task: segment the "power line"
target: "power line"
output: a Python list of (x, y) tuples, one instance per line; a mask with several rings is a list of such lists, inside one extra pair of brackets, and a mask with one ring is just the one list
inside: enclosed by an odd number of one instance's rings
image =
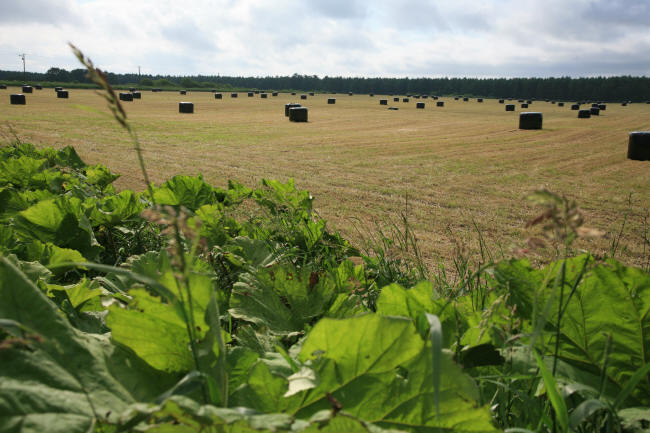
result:
[(27, 54), (23, 53), (18, 56), (22, 59), (23, 63), (23, 80), (26, 84), (26, 62), (25, 64), (26, 55)]

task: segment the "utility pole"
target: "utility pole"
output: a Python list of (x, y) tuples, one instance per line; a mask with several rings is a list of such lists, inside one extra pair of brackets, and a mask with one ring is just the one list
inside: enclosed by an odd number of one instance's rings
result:
[(138, 68), (138, 74), (139, 80), (141, 75), (140, 67), (139, 65)]
[(23, 64), (23, 80), (26, 84), (26, 72), (25, 61), (26, 55), (24, 52), (23, 54), (19, 54), (19, 56), (22, 60)]

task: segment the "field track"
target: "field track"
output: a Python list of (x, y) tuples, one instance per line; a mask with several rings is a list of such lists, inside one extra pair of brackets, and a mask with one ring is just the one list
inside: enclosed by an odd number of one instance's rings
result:
[[(650, 129), (650, 104), (632, 104), (626, 107), (610, 103), (600, 116), (580, 120), (572, 109), (537, 100), (527, 109), (508, 112), (495, 100), (462, 102), (444, 96), (445, 107), (436, 107), (433, 99), (412, 99), (407, 103), (377, 95), (317, 94), (304, 101), (285, 93), (266, 99), (241, 93), (234, 100), (227, 91), (219, 101), (210, 92), (189, 92), (184, 97), (175, 92), (142, 92), (142, 100), (123, 103), (140, 139), (150, 176), (157, 184), (174, 175), (202, 173), (208, 182), (223, 187), (230, 178), (252, 187), (262, 178), (295, 179), (298, 188), (307, 189), (316, 197), (315, 208), (333, 227), (358, 244), (362, 237), (358, 234), (400, 219), (408, 195), (408, 219), (417, 236), (427, 264), (450, 263), (457, 244), (454, 238), (476, 250), (476, 223), (494, 253), (510, 255), (513, 248), (523, 245), (528, 233), (523, 227), (537, 210), (522, 198), (542, 186), (577, 201), (586, 215), (586, 225), (605, 231), (604, 238), (580, 242), (577, 246), (605, 255), (628, 214), (617, 255), (625, 262), (639, 266), (646, 263), (649, 253), (643, 237), (650, 236), (644, 218), (650, 205), (650, 163), (626, 160), (628, 132)], [(111, 117), (103, 99), (91, 90), (71, 90), (69, 99), (57, 99), (54, 90), (46, 89), (27, 95), (27, 106), (9, 106), (9, 93), (20, 93), (16, 87), (0, 91), (0, 115), (4, 142), (10, 141), (9, 124), (21, 140), (40, 146), (73, 146), (87, 163), (103, 163), (122, 175), (116, 186), (141, 190), (144, 186), (130, 140)], [(544, 130), (518, 130), (519, 111), (541, 111), (544, 116)], [(309, 123), (290, 123), (284, 115), (284, 103), (297, 102), (309, 107)], [(193, 101), (195, 114), (178, 114), (178, 101)], [(378, 103), (383, 97), (400, 110), (392, 112)], [(415, 109), (416, 102), (425, 102), (426, 109)], [(330, 97), (336, 98), (336, 105), (326, 104)]]

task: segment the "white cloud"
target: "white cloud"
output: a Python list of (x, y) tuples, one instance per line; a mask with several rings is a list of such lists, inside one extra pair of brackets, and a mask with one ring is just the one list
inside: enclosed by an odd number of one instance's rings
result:
[(4, 5), (0, 25), (0, 68), (14, 70), (22, 68), (18, 53), (27, 52), (28, 70), (44, 71), (53, 66), (69, 69), (79, 67), (66, 44), (70, 40), (103, 68), (116, 72), (135, 72), (140, 64), (144, 73), (184, 75), (202, 74), (243, 75), (288, 75), (294, 73), (326, 75), (388, 76), (523, 76), (625, 74), (650, 75), (650, 6), (646, 0), (558, 0), (458, 0), (454, 1), (410, 0), (403, 1), (379, 0), (369, 2), (358, 0), (187, 0), (183, 3), (169, 0), (148, 1), (118, 0), (24, 0)]

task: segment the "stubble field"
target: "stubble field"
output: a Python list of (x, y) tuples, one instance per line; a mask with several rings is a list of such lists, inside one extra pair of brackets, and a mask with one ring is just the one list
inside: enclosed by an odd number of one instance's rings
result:
[[(368, 234), (397, 221), (404, 212), (419, 242), (426, 265), (449, 264), (459, 244), (476, 251), (479, 230), (493, 254), (509, 256), (533, 233), (523, 227), (539, 210), (523, 199), (531, 191), (544, 187), (578, 202), (586, 218), (586, 225), (606, 232), (602, 238), (579, 241), (576, 246), (605, 256), (622, 232), (616, 256), (630, 264), (642, 266), (648, 262), (648, 209), (650, 205), (650, 162), (631, 161), (626, 159), (628, 132), (650, 129), (650, 104), (609, 104), (600, 116), (580, 120), (570, 107), (537, 101), (528, 108), (509, 113), (495, 100), (462, 102), (444, 96), (445, 107), (437, 107), (432, 99), (393, 102), (393, 98), (377, 95), (317, 94), (304, 101), (287, 93), (265, 99), (240, 93), (235, 100), (227, 91), (219, 101), (210, 92), (189, 92), (184, 97), (176, 92), (142, 92), (142, 100), (122, 103), (141, 142), (150, 177), (157, 184), (177, 174), (202, 174), (209, 183), (224, 187), (229, 178), (252, 187), (263, 178), (294, 179), (298, 187), (315, 195), (314, 209), (334, 228), (360, 246)], [(109, 113), (104, 100), (92, 90), (71, 90), (69, 99), (57, 99), (53, 89), (35, 90), (24, 106), (9, 105), (9, 93), (19, 93), (19, 89), (0, 90), (0, 116), (5, 143), (11, 140), (10, 128), (23, 141), (42, 147), (72, 145), (87, 163), (103, 163), (122, 176), (116, 183), (119, 188), (145, 189), (131, 141)], [(518, 130), (519, 111), (541, 111), (544, 116), (544, 130)], [(309, 108), (309, 123), (291, 123), (284, 115), (284, 103), (299, 102)], [(178, 101), (193, 101), (195, 114), (178, 114)], [(400, 110), (391, 111), (378, 103), (383, 97)], [(415, 109), (416, 101), (426, 103), (426, 109)], [(543, 259), (553, 253), (546, 251), (533, 258)], [(326, 104), (330, 97), (336, 98), (336, 105)]]

